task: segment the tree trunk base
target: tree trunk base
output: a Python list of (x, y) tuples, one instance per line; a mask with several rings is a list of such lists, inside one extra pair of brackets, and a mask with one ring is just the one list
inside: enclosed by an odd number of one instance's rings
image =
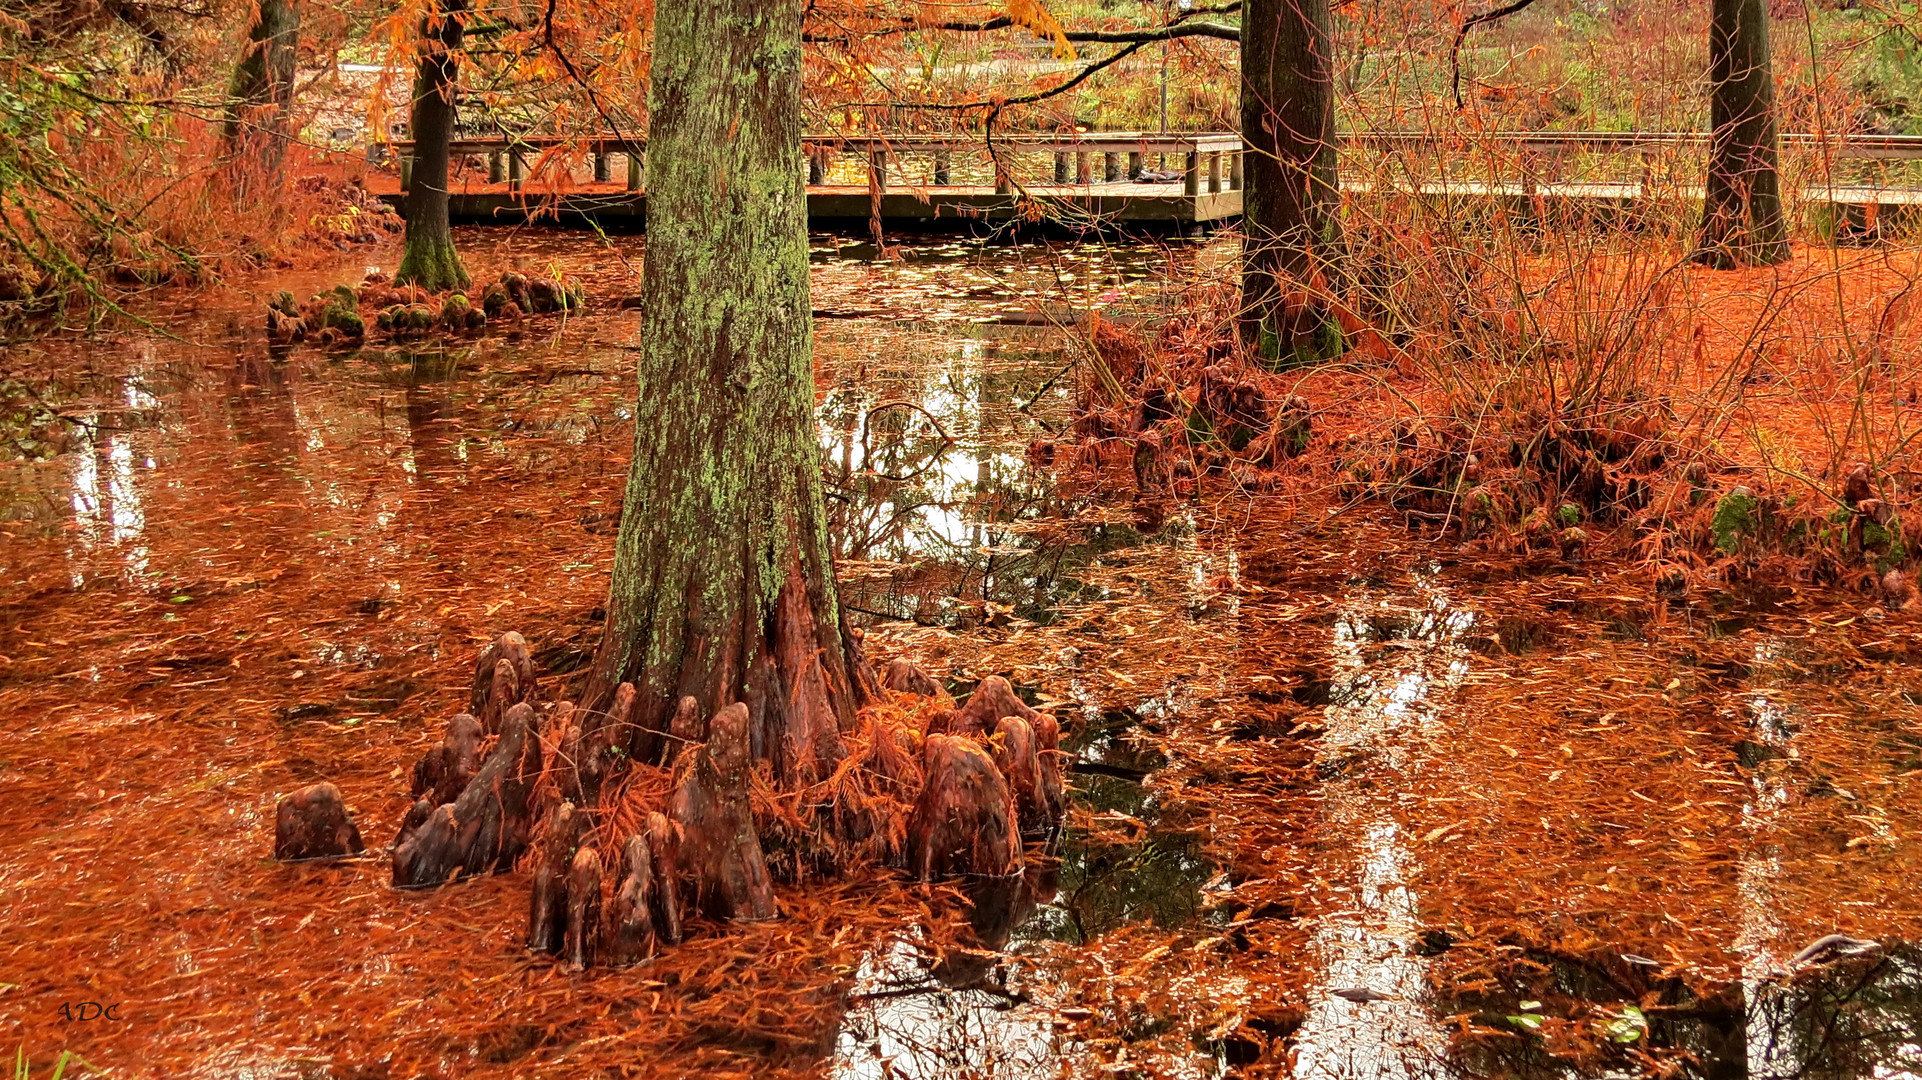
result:
[[(665, 768), (619, 754), (638, 737), (636, 689), (623, 682), (605, 714), (560, 703), (541, 707), (530, 652), (520, 635), (508, 634), (487, 648), (477, 662), (471, 713), (454, 717), (442, 742), (415, 765), (412, 806), (392, 851), (393, 883), (400, 888), (434, 887), (467, 875), (510, 869), (531, 846), (526, 946), (574, 968), (642, 963), (682, 940), (687, 906), (719, 920), (763, 920), (779, 916), (768, 851), (832, 872), (856, 865), (902, 866), (924, 881), (939, 877), (1008, 878), (1023, 869), (1022, 835), (1043, 836), (1056, 826), (1065, 806), (1055, 717), (1027, 706), (1004, 677), (985, 678), (960, 710), (937, 707), (950, 699), (927, 674), (901, 660), (890, 666), (890, 682), (902, 686), (889, 709), (863, 710), (843, 738), (850, 755), (829, 777), (788, 787), (775, 772), (777, 747), (754, 753), (749, 704), (735, 701), (702, 723), (698, 701), (683, 697), (652, 733), (664, 746), (684, 747)], [(750, 784), (757, 758), (800, 809), (800, 831), (787, 813), (756, 822)], [(482, 717), (498, 714), (500, 731), (489, 746)], [(798, 683), (770, 671), (765, 690)], [(308, 800), (321, 807), (340, 805), (335, 792)]]
[(405, 243), (403, 258), (394, 276), (395, 283), (415, 285), (433, 293), (469, 288), (472, 282), (450, 238), (430, 238), (415, 236), (411, 229)]

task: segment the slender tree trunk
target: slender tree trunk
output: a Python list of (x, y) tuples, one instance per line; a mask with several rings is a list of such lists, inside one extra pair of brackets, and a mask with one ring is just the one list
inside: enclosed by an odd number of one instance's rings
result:
[(810, 296), (801, 138), (801, 7), (795, 0), (660, 0), (656, 7), (650, 97), (649, 189), (636, 433), (602, 643), (583, 701), (598, 709), (624, 680), (637, 688), (627, 749), (640, 760), (659, 760), (678, 698), (693, 696), (703, 719), (736, 701), (748, 705), (750, 753), (773, 762), (776, 779), (788, 785), (822, 778), (843, 756), (841, 733), (873, 685), (837, 604), (813, 415)]
[(289, 136), (288, 126), (293, 98), (299, 14), (293, 0), (260, 0), (244, 49), (230, 80), (229, 97), (222, 134), (223, 156), (234, 169), (236, 189), (244, 193), (255, 178), (270, 189), (278, 176)]
[(450, 143), (454, 134), (458, 93), (458, 56), (462, 47), (467, 0), (445, 0), (422, 22), (417, 73), (413, 88), (410, 123), (414, 146), (414, 161), (405, 204), (406, 229), (404, 254), (394, 280), (437, 291), (466, 287), (471, 281), (454, 247), (449, 216)]
[(1779, 188), (1777, 140), (1767, 6), (1765, 0), (1713, 0), (1709, 38), (1712, 134), (1703, 223), (1695, 260), (1720, 269), (1781, 263), (1790, 256)]
[(1322, 359), (1341, 351), (1340, 329), (1329, 310), (1329, 300), (1341, 288), (1343, 252), (1336, 156), (1331, 19), (1328, 0), (1249, 0), (1244, 10), (1242, 37), (1244, 176), (1243, 336), (1269, 359), (1290, 353), (1301, 359)]

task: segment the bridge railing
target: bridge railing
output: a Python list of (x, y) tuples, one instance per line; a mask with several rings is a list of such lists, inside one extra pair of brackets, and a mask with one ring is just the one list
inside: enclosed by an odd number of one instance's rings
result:
[[(1241, 139), (1232, 133), (1101, 132), (996, 135), (991, 143), (977, 137), (810, 135), (802, 139), (810, 185), (826, 184), (835, 159), (849, 155), (865, 162), (863, 181), (884, 189), (904, 182), (946, 187), (955, 183), (957, 157), (975, 158), (973, 172), (1005, 194), (1019, 184), (1083, 185), (1135, 182), (1146, 174), (1170, 182), (1179, 180), (1188, 196), (1238, 189), (1242, 186)], [(645, 138), (612, 136), (500, 135), (452, 139), (449, 152), (456, 160), (485, 155), (489, 181), (519, 189), (529, 174), (529, 160), (559, 148), (581, 148), (591, 160), (595, 182), (611, 182), (614, 157), (624, 158), (627, 190), (642, 188), (647, 147)], [(402, 189), (410, 185), (414, 143), (405, 139), (387, 145), (399, 154)], [(926, 159), (925, 179), (908, 180), (900, 166), (910, 156)], [(1034, 157), (1052, 156), (1052, 180), (1027, 168)], [(1151, 158), (1172, 162), (1172, 167), (1152, 173)]]
[[(810, 185), (829, 184), (836, 159), (855, 158), (855, 182), (877, 186), (951, 186), (959, 175), (1007, 194), (1017, 186), (1122, 183), (1143, 178), (1180, 182), (1186, 196), (1242, 188), (1244, 144), (1235, 132), (1114, 132), (1005, 134), (988, 142), (977, 136), (920, 136), (808, 135), (803, 139)], [(1704, 132), (1532, 131), (1528, 132), (1366, 131), (1340, 135), (1344, 153), (1429, 152), (1445, 158), (1475, 147), (1501, 156), (1495, 167), (1516, 170), (1524, 187), (1553, 182), (1572, 158), (1640, 159), (1642, 185), (1647, 186), (1655, 160), (1707, 153), (1712, 137)], [(528, 177), (528, 160), (562, 147), (580, 147), (591, 158), (595, 182), (611, 182), (612, 158), (624, 158), (627, 190), (642, 189), (647, 145), (643, 137), (531, 135), (456, 138), (449, 146), (457, 160), (485, 155), (489, 181), (518, 189)], [(1784, 133), (1780, 139), (1785, 158), (1803, 162), (1825, 154), (1835, 161), (1922, 161), (1922, 135)], [(411, 182), (412, 141), (388, 143), (400, 156), (403, 190)], [(1052, 158), (1052, 174), (1029, 168), (1035, 158)], [(910, 174), (905, 165), (910, 157), (923, 166)]]

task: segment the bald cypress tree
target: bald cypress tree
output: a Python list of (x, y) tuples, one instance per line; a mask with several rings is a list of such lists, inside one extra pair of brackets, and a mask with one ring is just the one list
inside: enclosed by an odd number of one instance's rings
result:
[(1243, 237), (1242, 334), (1270, 358), (1289, 353), (1303, 360), (1334, 356), (1341, 348), (1339, 325), (1330, 317), (1326, 294), (1341, 285), (1343, 248), (1337, 175), (1331, 18), (1328, 0), (1250, 0), (1244, 7), (1242, 27), (1242, 132), (1245, 147)]
[(459, 55), (463, 46), (468, 0), (443, 0), (422, 19), (410, 110), (410, 127), (414, 145), (414, 160), (404, 204), (406, 227), (403, 257), (395, 276), (397, 282), (415, 284), (432, 291), (466, 287), (471, 281), (453, 245), (449, 209), (450, 146), (456, 126), (459, 85)]
[(1779, 186), (1777, 134), (1766, 0), (1712, 0), (1709, 39), (1712, 132), (1703, 220), (1694, 260), (1720, 269), (1781, 263), (1790, 257)]
[(676, 701), (691, 695), (705, 717), (738, 700), (750, 706), (752, 747), (789, 783), (818, 779), (842, 757), (840, 734), (865, 694), (864, 673), (837, 603), (813, 416), (812, 335), (802, 146), (800, 5), (789, 0), (661, 0), (656, 7), (650, 93), (649, 184), (636, 433), (603, 636), (585, 700), (591, 705), (609, 700), (621, 681), (635, 684), (636, 757), (657, 757)]

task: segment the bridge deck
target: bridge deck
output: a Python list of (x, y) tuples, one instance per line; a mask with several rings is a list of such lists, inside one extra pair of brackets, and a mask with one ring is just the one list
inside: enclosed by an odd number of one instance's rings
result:
[[(961, 138), (808, 136), (804, 141), (809, 219), (824, 226), (865, 222), (877, 214), (885, 225), (908, 228), (1010, 221), (1023, 212), (1021, 196), (1043, 203), (1044, 217), (1069, 226), (1085, 223), (1187, 231), (1238, 218), (1243, 208), (1241, 142), (1233, 133), (1108, 132), (997, 136), (992, 160), (981, 145)], [(645, 138), (528, 136), (458, 139), (452, 145), (456, 161), (465, 163), (453, 182), (451, 213), (457, 220), (507, 223), (543, 216), (566, 223), (638, 228), (645, 223)], [(1412, 197), (1502, 206), (1518, 213), (1632, 212), (1646, 204), (1700, 201), (1703, 190), (1694, 184), (1575, 181), (1564, 176), (1567, 155), (1641, 156), (1641, 180), (1650, 180), (1652, 153), (1697, 154), (1707, 147), (1702, 133), (1510, 132), (1475, 137), (1485, 147), (1506, 147), (1512, 155), (1492, 167), (1528, 179), (1489, 181), (1449, 179), (1394, 187)], [(1922, 203), (1922, 190), (1855, 181), (1838, 185), (1814, 184), (1784, 194), (1832, 220), (1876, 220), (1883, 210), (1901, 216)], [(1838, 159), (1922, 160), (1922, 136), (1852, 136), (1822, 138), (1789, 132), (1781, 137), (1785, 150), (1820, 152)], [(1342, 136), (1344, 153), (1361, 149), (1397, 153), (1423, 148), (1448, 153), (1449, 139), (1422, 132), (1368, 132)], [(396, 202), (406, 181), (389, 175), (374, 178), (375, 192)], [(1153, 183), (1125, 179), (1157, 163), (1165, 168)], [(403, 179), (411, 166), (412, 144), (396, 143)], [(550, 159), (548, 154), (573, 147), (582, 157)], [(1017, 178), (998, 187), (979, 181), (1009, 174)], [(879, 178), (884, 188), (876, 193), (863, 181), (863, 176)], [(1361, 192), (1373, 189), (1350, 181), (1343, 190)], [(597, 180), (584, 181), (587, 159)], [(1053, 170), (1033, 170), (1052, 156)], [(556, 174), (563, 189), (551, 193)]]
[[(1050, 217), (1058, 221), (1099, 218), (1110, 224), (1174, 227), (1201, 225), (1238, 218), (1243, 210), (1241, 190), (1185, 194), (1181, 181), (1164, 183), (1108, 183), (1026, 186), (1024, 193), (1047, 204)], [(880, 216), (886, 224), (897, 226), (1004, 222), (1015, 218), (1017, 194), (999, 193), (989, 185), (933, 185), (921, 187), (892, 186), (880, 194)], [(640, 226), (645, 218), (645, 190), (629, 190), (619, 183), (583, 183), (570, 188), (553, 200), (561, 223), (580, 223), (587, 218), (605, 227)], [(450, 215), (457, 221), (507, 223), (524, 221), (547, 200), (529, 187), (518, 192), (503, 183), (456, 183), (450, 197)], [(811, 222), (867, 221), (874, 212), (873, 195), (865, 185), (810, 185), (806, 188)], [(391, 178), (368, 186), (390, 203), (399, 204), (400, 190)]]

